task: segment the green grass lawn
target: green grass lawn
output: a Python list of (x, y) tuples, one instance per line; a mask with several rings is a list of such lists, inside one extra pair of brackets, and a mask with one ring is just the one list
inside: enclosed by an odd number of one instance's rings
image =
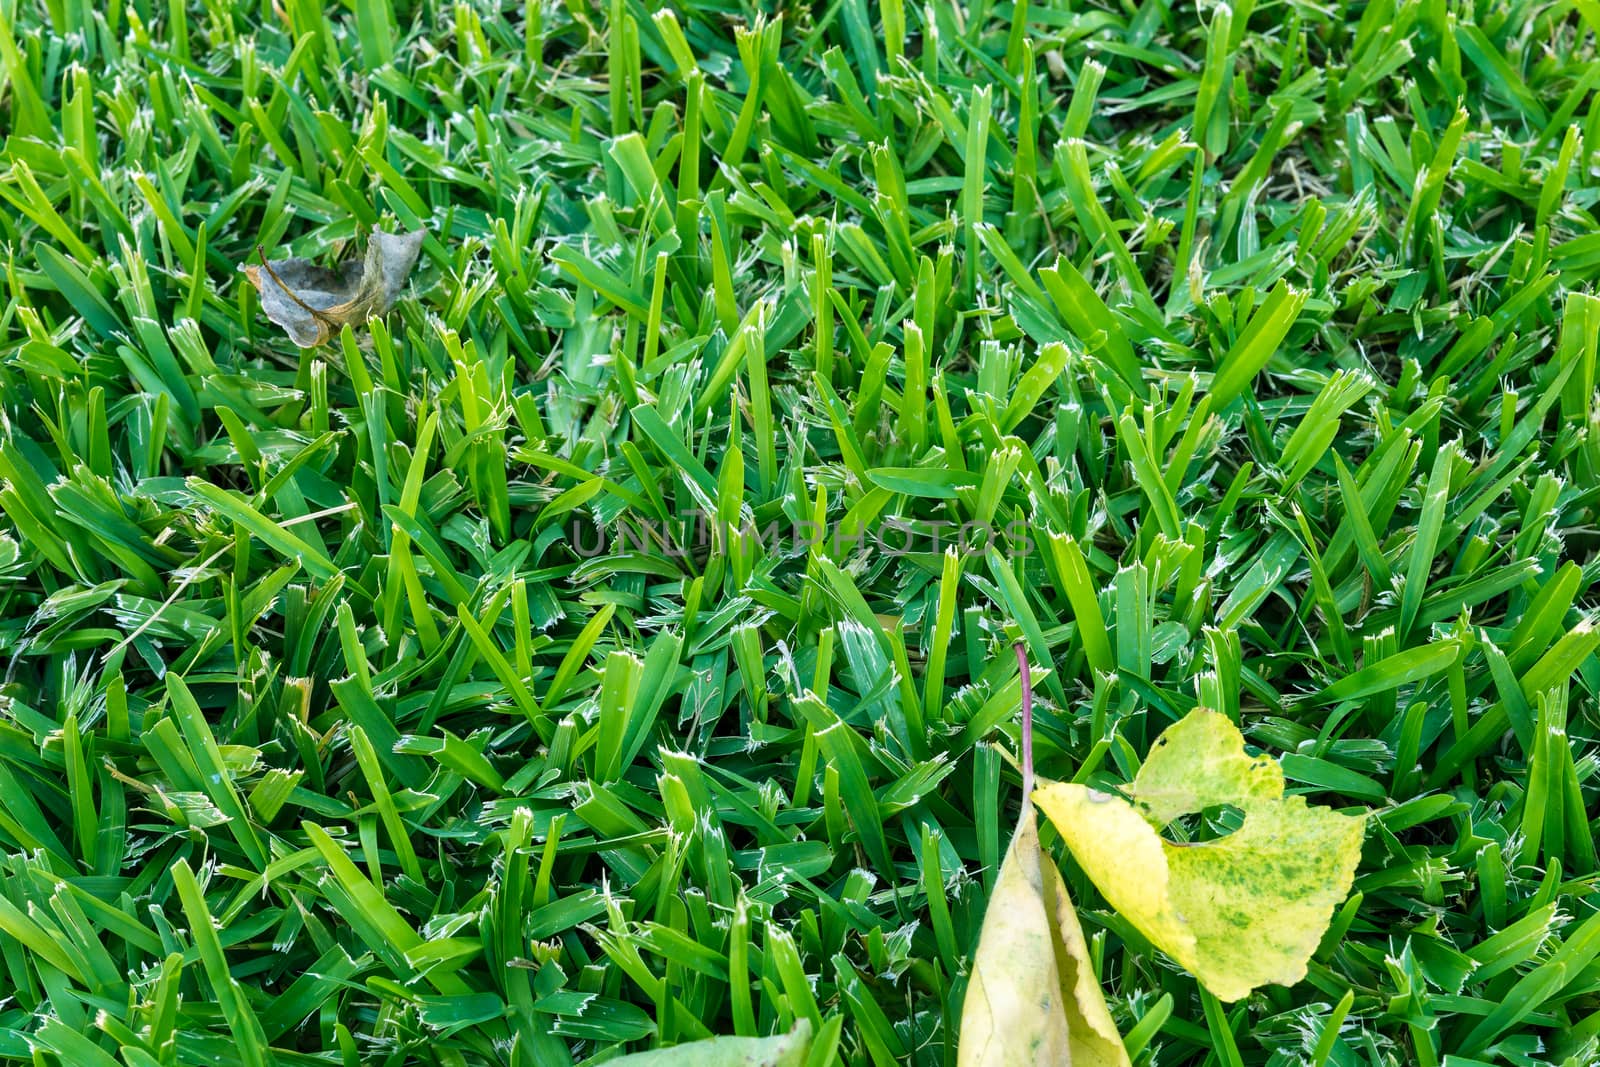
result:
[[(0, 1063), (87, 1067), (223, 1064), (566, 1067), (717, 1034), (769, 1035), (806, 1018), (821, 1034), (811, 1063), (953, 1065), (970, 958), (1020, 798), (1017, 640), (1034, 666), (1038, 773), (1108, 789), (1131, 779), (1159, 732), (1198, 705), (1225, 712), (1313, 803), (1370, 816), (1356, 882), (1300, 983), (1222, 1004), (1106, 905), (1047, 826), (1115, 1019), (1138, 1067), (1594, 1065), (1600, 1061), (1600, 872), (1594, 841), (1600, 725), (1600, 425), (1595, 405), (1600, 266), (1600, 7), (1592, 1), (1165, 4), (1155, 0), (774, 3), (554, 0), (0, 0)], [(298, 255), (328, 266), (360, 256), (371, 231), (429, 233), (394, 310), (305, 350), (269, 320), (241, 267)], [(1226, 809), (1171, 831), (1210, 837), (1238, 824)]]

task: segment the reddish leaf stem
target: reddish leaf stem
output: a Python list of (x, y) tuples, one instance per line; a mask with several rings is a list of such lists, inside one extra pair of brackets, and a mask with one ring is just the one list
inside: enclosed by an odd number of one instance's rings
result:
[(1014, 645), (1020, 668), (1022, 712), (1022, 737), (1021, 744), (1023, 793), (1025, 802), (1031, 797), (1034, 777), (1033, 752), (1033, 696), (1028, 658), (1024, 645), (1019, 642)]

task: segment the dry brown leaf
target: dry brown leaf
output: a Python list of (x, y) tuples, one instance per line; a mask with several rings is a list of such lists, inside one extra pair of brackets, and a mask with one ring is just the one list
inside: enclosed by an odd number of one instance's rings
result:
[(361, 325), (391, 309), (417, 260), (427, 230), (401, 234), (374, 231), (362, 260), (350, 260), (331, 270), (299, 257), (261, 263), (240, 268), (258, 291), (267, 317), (282, 327), (296, 344), (306, 349), (328, 342), (347, 324)]

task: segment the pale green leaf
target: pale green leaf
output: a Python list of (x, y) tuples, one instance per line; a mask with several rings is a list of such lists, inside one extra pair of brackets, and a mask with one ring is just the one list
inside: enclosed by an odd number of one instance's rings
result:
[(805, 1064), (813, 1036), (811, 1022), (801, 1017), (788, 1033), (764, 1038), (726, 1036), (691, 1042), (668, 1048), (633, 1054), (608, 1062), (614, 1067), (800, 1067)]
[(1058, 870), (1040, 850), (1033, 806), (1026, 801), (987, 908), (963, 1008), (957, 1061), (960, 1067), (1051, 1067), (1065, 1063), (1078, 1067), (1127, 1067), (1129, 1060), (1098, 984), (1079, 922)]

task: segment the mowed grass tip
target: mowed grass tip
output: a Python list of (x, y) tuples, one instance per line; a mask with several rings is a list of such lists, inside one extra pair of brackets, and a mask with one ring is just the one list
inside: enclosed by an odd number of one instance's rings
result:
[[(1085, 962), (1136, 1067), (1588, 1066), (1600, 1061), (1600, 885), (1593, 827), (1600, 765), (1596, 394), (1600, 15), (1592, 4), (1011, 2), (803, 4), (388, 0), (0, 0), (0, 1062), (53, 1067), (186, 1067), (199, 1064), (573, 1067), (718, 1036), (823, 1067), (954, 1066), (978, 936), (1021, 805), (1019, 644), (1034, 674), (1033, 759), (1040, 777), (1111, 792), (1134, 780), (1163, 731), (1200, 707), (1224, 715), (1310, 804), (1366, 819), (1358, 864), (1301, 981), (1221, 1002), (1107, 903), (1047, 823), (1038, 843), (1079, 909)], [(362, 290), (359, 265), (375, 234), (415, 234), (415, 267)], [(1173, 820), (1168, 845), (1219, 839), (1241, 825), (1225, 805)]]

